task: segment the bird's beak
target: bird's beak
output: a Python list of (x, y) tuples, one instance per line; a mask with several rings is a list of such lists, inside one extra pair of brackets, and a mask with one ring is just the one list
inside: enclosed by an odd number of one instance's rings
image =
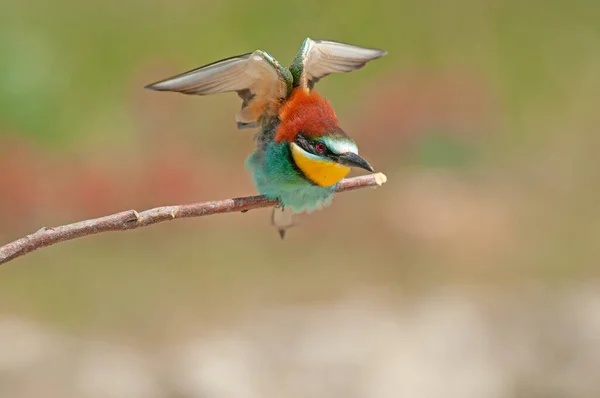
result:
[(351, 152), (347, 152), (342, 154), (337, 157), (337, 161), (338, 163), (353, 167), (358, 167), (369, 171), (374, 172), (373, 167), (365, 160), (356, 154)]

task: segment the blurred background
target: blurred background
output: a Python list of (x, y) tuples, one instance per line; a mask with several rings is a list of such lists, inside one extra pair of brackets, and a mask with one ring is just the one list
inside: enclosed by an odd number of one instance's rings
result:
[(300, 218), (283, 242), (269, 223), (269, 210), (178, 221), (124, 233), (103, 234), (46, 248), (0, 267), (0, 397), (196, 398), (273, 397), (600, 397), (600, 185), (600, 111), (600, 4), (596, 1), (441, 0), (409, 1), (228, 1), (3, 0), (0, 11), (0, 245), (36, 230), (120, 211), (256, 194), (243, 161), (254, 148), (253, 131), (237, 131), (234, 117), (241, 104), (236, 95), (194, 97), (143, 90), (145, 84), (227, 57), (263, 48), (288, 65), (306, 36), (389, 50), (389, 55), (352, 74), (328, 76), (317, 87), (334, 105), (342, 126), (356, 139), (365, 158), (389, 178), (383, 188), (339, 194), (330, 208)]

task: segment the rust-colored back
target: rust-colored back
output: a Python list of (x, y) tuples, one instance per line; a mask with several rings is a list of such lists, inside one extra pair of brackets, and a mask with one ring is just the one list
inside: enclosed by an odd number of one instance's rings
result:
[(281, 123), (277, 131), (275, 139), (278, 143), (285, 140), (290, 142), (294, 141), (296, 134), (301, 131), (308, 136), (317, 137), (324, 135), (330, 132), (339, 130), (338, 120), (332, 107), (328, 101), (315, 91), (308, 92), (300, 88), (296, 88), (289, 98), (283, 105), (279, 113)]

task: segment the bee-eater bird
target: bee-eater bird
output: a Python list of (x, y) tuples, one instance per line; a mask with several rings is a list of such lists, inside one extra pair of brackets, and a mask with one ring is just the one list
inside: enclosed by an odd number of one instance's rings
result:
[[(290, 209), (291, 213), (310, 212), (330, 204), (338, 182), (347, 175), (351, 167), (358, 167), (373, 172), (373, 167), (358, 155), (357, 145), (339, 125), (337, 117), (330, 103), (312, 88), (322, 78), (332, 73), (344, 73), (363, 68), (367, 62), (386, 55), (385, 51), (355, 46), (332, 41), (312, 40), (307, 37), (290, 67), (286, 69), (268, 53), (260, 50), (222, 60), (146, 86), (151, 90), (180, 92), (186, 94), (205, 95), (236, 91), (243, 101), (241, 110), (237, 116), (237, 126), (241, 129), (258, 127), (256, 151), (251, 154), (246, 163), (253, 174), (255, 184), (259, 192), (269, 198), (279, 200), (283, 209)], [(290, 217), (278, 217), (274, 211), (274, 223), (278, 225), (281, 237), (285, 235), (285, 228), (290, 226)]]

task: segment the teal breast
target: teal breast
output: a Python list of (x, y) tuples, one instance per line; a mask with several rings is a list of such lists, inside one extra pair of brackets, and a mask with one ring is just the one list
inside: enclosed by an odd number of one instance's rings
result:
[(253, 172), (254, 181), (259, 193), (273, 199), (279, 199), (285, 207), (289, 207), (296, 213), (304, 211), (309, 212), (323, 208), (331, 203), (336, 185), (328, 187), (321, 187), (313, 184), (306, 180), (292, 164), (289, 146), (286, 142), (279, 143), (272, 141), (266, 144), (263, 150), (258, 150), (249, 157), (246, 163), (247, 167)]

